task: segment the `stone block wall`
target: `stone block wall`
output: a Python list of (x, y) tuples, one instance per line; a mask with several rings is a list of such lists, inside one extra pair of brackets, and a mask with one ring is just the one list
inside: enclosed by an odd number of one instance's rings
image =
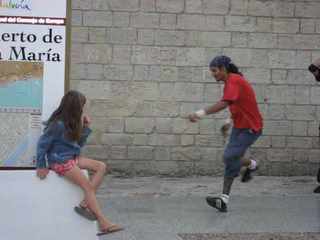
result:
[(88, 110), (93, 121), (92, 126), (94, 131), (84, 152), (90, 157), (105, 161), (110, 164), (114, 171), (128, 174), (185, 176), (186, 175), (221, 175), (223, 171), (222, 155), (226, 140), (221, 136), (219, 129), (227, 112), (208, 117), (195, 124), (189, 123), (186, 117), (190, 112), (214, 103), (221, 98), (222, 85), (215, 82), (208, 72), (208, 63), (216, 54), (224, 54), (231, 57), (254, 87), (265, 122), (264, 134), (249, 153), (260, 162), (260, 174), (269, 175), (296, 175), (315, 174), (320, 158), (320, 149), (318, 125), (320, 117), (320, 88), (306, 69), (313, 59), (320, 57), (320, 1), (314, 0), (154, 0), (72, 0), (72, 38), (70, 82), (71, 88), (81, 90), (88, 98)]

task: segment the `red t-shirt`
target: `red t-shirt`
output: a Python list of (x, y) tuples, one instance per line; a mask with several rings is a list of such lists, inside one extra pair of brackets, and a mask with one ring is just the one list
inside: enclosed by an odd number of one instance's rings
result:
[(232, 115), (233, 123), (235, 128), (248, 128), (253, 130), (257, 132), (261, 130), (263, 126), (263, 120), (258, 108), (258, 106), (253, 88), (251, 86), (244, 78), (244, 77), (238, 74), (230, 74), (225, 84), (224, 88), (224, 92), (222, 100), (229, 102), (229, 109)]

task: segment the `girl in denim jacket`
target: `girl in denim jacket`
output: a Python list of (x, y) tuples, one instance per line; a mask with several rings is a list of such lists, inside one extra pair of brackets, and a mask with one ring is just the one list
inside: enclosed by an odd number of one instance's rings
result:
[[(40, 138), (37, 147), (37, 175), (40, 179), (44, 179), (49, 172), (49, 168), (61, 176), (65, 177), (82, 188), (85, 196), (79, 206), (75, 207), (76, 212), (89, 219), (98, 221), (101, 231), (98, 235), (110, 233), (122, 230), (120, 226), (113, 223), (104, 216), (98, 203), (95, 194), (97, 189), (101, 183), (106, 171), (106, 165), (102, 162), (90, 159), (80, 156), (80, 151), (91, 131), (89, 127), (90, 119), (82, 114), (86, 99), (84, 95), (76, 91), (69, 91), (62, 99), (59, 107), (55, 110), (46, 123), (43, 135)], [(84, 175), (81, 169), (86, 169), (94, 172), (90, 180)]]

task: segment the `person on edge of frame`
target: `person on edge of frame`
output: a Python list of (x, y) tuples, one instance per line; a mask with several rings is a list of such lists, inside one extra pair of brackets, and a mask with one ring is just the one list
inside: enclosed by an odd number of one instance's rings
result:
[[(228, 56), (221, 55), (214, 58), (210, 63), (209, 68), (213, 77), (219, 82), (224, 82), (223, 98), (215, 104), (204, 109), (199, 110), (189, 115), (190, 122), (196, 122), (206, 115), (213, 114), (221, 111), (228, 107), (231, 113), (231, 117), (233, 122), (233, 126), (229, 141), (224, 151), (223, 159), (225, 165), (222, 195), (218, 196), (207, 196), (206, 200), (209, 205), (217, 209), (221, 212), (227, 212), (227, 206), (232, 185), (234, 180), (239, 174), (242, 166), (246, 168), (241, 178), (241, 182), (247, 182), (252, 179), (251, 173), (257, 170), (257, 164), (255, 160), (244, 158), (246, 151), (262, 134), (263, 120), (257, 104), (255, 93), (249, 82), (243, 76), (236, 66)], [(227, 121), (223, 127), (222, 132), (231, 127), (231, 121)]]
[[(315, 78), (316, 81), (319, 82), (320, 82), (320, 58), (316, 60), (310, 65), (309, 64), (308, 70), (312, 73)], [(317, 175), (317, 180), (319, 184), (320, 182), (320, 167), (319, 167)], [(320, 193), (320, 185), (314, 189), (314, 193)], [(320, 136), (320, 125), (319, 127), (319, 138)]]

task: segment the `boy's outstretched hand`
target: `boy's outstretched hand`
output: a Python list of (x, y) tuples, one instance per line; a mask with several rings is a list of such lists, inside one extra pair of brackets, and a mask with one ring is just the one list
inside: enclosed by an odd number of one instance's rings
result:
[(189, 120), (192, 122), (197, 122), (200, 118), (196, 115), (198, 114), (192, 113), (188, 115)]
[(206, 111), (204, 109), (200, 109), (202, 110), (199, 110), (193, 113), (189, 114), (189, 116), (188, 117), (191, 122), (196, 122), (206, 115), (207, 115)]
[(47, 168), (39, 168), (36, 170), (37, 176), (41, 179), (45, 179), (49, 172), (49, 169)]

